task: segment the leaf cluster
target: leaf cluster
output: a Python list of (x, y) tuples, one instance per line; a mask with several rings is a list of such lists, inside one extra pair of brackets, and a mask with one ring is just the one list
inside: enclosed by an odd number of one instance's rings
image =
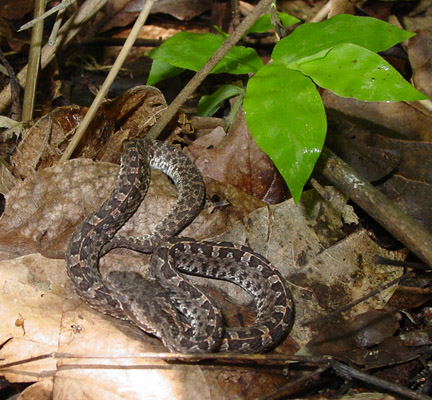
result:
[[(341, 14), (323, 22), (303, 24), (292, 33), (278, 42), (272, 51), (272, 62), (265, 66), (255, 49), (236, 45), (211, 73), (254, 74), (249, 80), (244, 95), (244, 112), (250, 131), (260, 148), (269, 155), (288, 185), (295, 202), (299, 200), (304, 186), (311, 173), (323, 147), (327, 128), (325, 110), (316, 85), (331, 90), (341, 97), (351, 97), (366, 101), (412, 101), (428, 98), (408, 83), (393, 67), (377, 54), (415, 35), (377, 19)], [(198, 71), (209, 59), (227, 37), (223, 32), (219, 35), (180, 32), (148, 54), (154, 60), (148, 83), (153, 84), (160, 80), (177, 74), (186, 69)], [(226, 98), (242, 93), (244, 89), (225, 84), (212, 95), (203, 98), (199, 107), (200, 115), (211, 115)], [(272, 27), (269, 15), (264, 15), (252, 26), (248, 33), (264, 32)], [(296, 18), (279, 12), (282, 23), (286, 26), (299, 22)]]

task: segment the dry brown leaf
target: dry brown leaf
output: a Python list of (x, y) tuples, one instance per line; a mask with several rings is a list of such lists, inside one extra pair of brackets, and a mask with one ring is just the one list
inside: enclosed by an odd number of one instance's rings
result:
[(40, 381), (26, 388), (20, 395), (19, 400), (53, 400), (53, 378), (48, 378)]
[(327, 109), (335, 111), (342, 114), (352, 120), (364, 120), (377, 131), (380, 127), (384, 127), (387, 136), (408, 140), (420, 140), (432, 142), (431, 119), (431, 115), (425, 111), (421, 111), (409, 104), (404, 102), (394, 102), (390, 103), (380, 102), (365, 102), (358, 100), (338, 97), (329, 90), (324, 90), (323, 95), (323, 100)]
[(409, 136), (408, 130), (402, 137), (397, 132), (391, 132), (385, 127), (377, 127), (371, 128), (368, 121), (354, 121), (348, 116), (329, 113), (329, 124), (330, 132), (325, 143), (340, 157), (356, 169), (366, 180), (375, 182), (379, 180), (379, 188), (406, 213), (416, 220), (427, 229), (432, 230), (432, 209), (430, 205), (430, 199), (432, 195), (432, 181), (430, 172), (432, 168), (432, 161), (430, 155), (432, 151), (432, 142), (425, 140), (409, 140), (403, 136)]
[(102, 203), (107, 196), (114, 183), (118, 167), (107, 163), (95, 163), (90, 160), (77, 159), (41, 171), (12, 189), (6, 196), (6, 209), (0, 220), (0, 258), (4, 259), (34, 253), (41, 253), (53, 258), (63, 258), (66, 243), (76, 225), (97, 205)]
[(432, 88), (431, 84), (432, 80), (432, 65), (431, 61), (432, 47), (432, 38), (429, 31), (422, 31), (417, 33), (414, 37), (409, 40), (408, 53), (411, 66), (413, 70), (413, 82), (416, 88), (417, 88), (430, 97), (432, 97)]
[(346, 320), (328, 324), (327, 330), (320, 332), (307, 344), (306, 349), (311, 353), (317, 355), (330, 355), (340, 359), (346, 360), (346, 356), (347, 352), (357, 349), (361, 349), (367, 352), (367, 348), (381, 343), (391, 337), (399, 327), (400, 315), (380, 310), (371, 310), (367, 312)]
[[(201, 14), (211, 8), (212, 0), (157, 0), (151, 9), (151, 13), (162, 13), (171, 15), (180, 20), (189, 20)], [(144, 5), (145, 0), (115, 0), (108, 3), (106, 10), (106, 20), (102, 29), (102, 32), (115, 27), (124, 27), (134, 21)], [(147, 38), (159, 38), (159, 34), (151, 31), (146, 32), (140, 31)], [(148, 25), (143, 28), (148, 28)], [(175, 29), (178, 33), (178, 28)]]
[[(123, 142), (128, 139), (143, 135), (154, 123), (159, 113), (166, 108), (166, 102), (161, 92), (156, 88), (148, 86), (139, 86), (125, 92), (113, 100), (104, 102), (99, 109), (97, 115), (88, 128), (88, 132), (92, 132), (91, 137), (86, 138), (84, 146), (76, 151), (76, 156), (112, 162), (118, 162), (122, 149)], [(81, 121), (87, 109), (76, 106), (70, 107), (58, 108), (34, 122), (33, 126), (24, 133), (23, 138), (11, 160), (15, 172), (21, 177), (27, 177), (36, 171), (51, 166), (59, 160), (77, 126)]]
[(221, 127), (217, 128), (210, 133), (196, 140), (188, 149), (195, 159), (196, 164), (204, 176), (210, 177), (221, 182), (230, 184), (245, 192), (266, 202), (272, 204), (280, 202), (285, 196), (286, 187), (280, 175), (267, 155), (262, 152), (252, 138), (247, 127), (243, 112), (239, 112), (227, 135)]

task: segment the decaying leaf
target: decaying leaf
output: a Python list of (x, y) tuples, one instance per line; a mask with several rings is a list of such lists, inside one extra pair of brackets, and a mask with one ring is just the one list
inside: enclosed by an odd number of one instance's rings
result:
[[(85, 145), (77, 150), (75, 154), (78, 157), (84, 157), (103, 161), (118, 162), (122, 149), (123, 142), (129, 138), (140, 137), (153, 125), (160, 111), (166, 108), (166, 102), (161, 92), (156, 88), (148, 86), (139, 86), (127, 91), (113, 100), (104, 102), (101, 106), (97, 115), (88, 128), (92, 135), (85, 140)], [(70, 107), (58, 108), (34, 122), (33, 126), (24, 133), (23, 138), (11, 160), (15, 173), (21, 177), (28, 177), (36, 171), (53, 165), (58, 162), (76, 128), (86, 113), (86, 109), (76, 106)]]
[(239, 112), (227, 135), (221, 127), (215, 129), (210, 133), (195, 141), (188, 149), (195, 158), (195, 162), (202, 174), (218, 181), (232, 185), (245, 192), (270, 204), (278, 203), (286, 197), (286, 186), (280, 175), (267, 155), (260, 150), (250, 134), (245, 121), (243, 112)]

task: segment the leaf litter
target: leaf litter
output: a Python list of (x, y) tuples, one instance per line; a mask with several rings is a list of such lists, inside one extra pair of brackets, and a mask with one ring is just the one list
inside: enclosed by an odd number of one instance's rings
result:
[[(80, 220), (105, 199), (115, 179), (118, 168), (111, 164), (77, 159), (38, 172), (9, 192), (6, 211), (0, 222), (4, 231), (1, 241), (3, 260), (0, 270), (1, 292), (4, 322), (1, 336), (8, 341), (1, 351), (0, 356), (10, 362), (12, 355), (19, 359), (53, 351), (84, 354), (99, 352), (104, 356), (164, 350), (159, 341), (139, 332), (128, 324), (100, 314), (90, 309), (78, 299), (67, 279), (63, 257), (67, 239)], [(314, 191), (305, 193), (304, 202), (298, 207), (290, 200), (277, 205), (258, 208), (236, 222), (220, 239), (246, 243), (271, 260), (288, 280), (296, 301), (296, 322), (288, 340), (275, 351), (291, 353), (303, 347), (320, 328), (303, 327), (300, 322), (322, 315), (400, 275), (400, 269), (393, 267), (378, 267), (371, 260), (376, 253), (384, 257), (401, 259), (404, 253), (400, 251), (389, 251), (381, 249), (362, 228), (343, 238), (341, 212), (335, 209), (331, 203), (323, 201)], [(73, 371), (63, 369), (70, 361), (47, 365), (29, 364), (30, 381), (43, 378), (43, 371), (53, 371), (56, 377), (55, 390), (63, 394), (69, 389), (81, 390), (89, 394), (98, 387), (104, 393), (111, 393), (116, 381), (132, 390), (133, 384), (141, 382), (135, 375), (137, 371), (121, 370), (121, 362), (115, 360), (121, 371), (92, 371), (93, 378), (88, 378), (89, 369)], [(138, 235), (164, 215), (175, 200), (177, 194), (163, 174), (154, 173), (152, 185), (147, 198), (134, 218), (124, 228), (127, 234)], [(195, 371), (200, 367), (183, 366), (165, 371), (163, 364), (152, 374), (162, 374), (169, 381), (182, 375), (182, 386), (185, 391), (212, 372)], [(229, 300), (233, 299), (249, 309), (250, 298), (229, 284), (216, 285), (204, 279), (201, 284), (219, 292), (225, 288)], [(206, 219), (213, 215), (205, 209), (185, 234), (193, 236), (201, 230), (202, 237), (212, 237), (212, 232)], [(349, 315), (372, 309), (384, 307), (393, 290), (389, 289), (351, 311)], [(116, 254), (105, 264), (124, 265), (146, 271), (142, 257)], [(163, 397), (173, 395), (173, 386), (164, 383)], [(11, 381), (21, 381), (28, 378), (16, 373), (6, 377)], [(26, 333), (14, 323), (20, 315), (24, 318)], [(211, 398), (205, 393), (199, 393), (199, 398)], [(224, 206), (224, 213), (235, 206)], [(39, 255), (24, 255), (38, 252), (50, 258)], [(235, 390), (234, 386), (230, 388), (224, 386), (224, 390)], [(22, 293), (17, 306), (16, 296)], [(229, 201), (235, 205), (234, 196)]]

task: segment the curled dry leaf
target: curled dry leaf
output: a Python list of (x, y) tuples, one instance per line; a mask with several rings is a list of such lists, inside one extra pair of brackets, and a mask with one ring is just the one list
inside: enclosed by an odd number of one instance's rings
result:
[(15, 174), (21, 177), (25, 177), (29, 176), (37, 170), (51, 166), (55, 161), (59, 160), (61, 154), (70, 138), (73, 134), (74, 130), (81, 121), (85, 114), (85, 109), (75, 106), (70, 107), (61, 107), (42, 117), (23, 133), (23, 137), (14, 154), (11, 158), (11, 163), (13, 167)]
[[(91, 123), (87, 131), (93, 134), (85, 140), (85, 145), (76, 151), (75, 156), (111, 162), (118, 162), (122, 149), (123, 142), (128, 139), (141, 135), (153, 125), (159, 112), (166, 108), (166, 102), (161, 92), (156, 88), (149, 86), (139, 86), (125, 92), (113, 100), (107, 101), (102, 104), (97, 115)], [(58, 108), (36, 121), (31, 128), (24, 133), (23, 138), (11, 160), (15, 173), (22, 177), (28, 177), (36, 171), (53, 165), (59, 160), (77, 126), (85, 115), (86, 109), (77, 106)]]

